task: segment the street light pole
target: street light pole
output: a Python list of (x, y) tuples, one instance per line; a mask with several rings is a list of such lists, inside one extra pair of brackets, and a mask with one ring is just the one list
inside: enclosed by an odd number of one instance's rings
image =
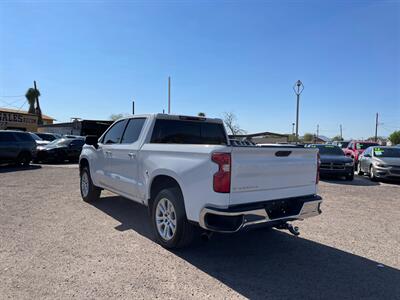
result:
[(293, 87), (293, 89), (297, 97), (297, 101), (296, 116), (296, 143), (298, 143), (299, 138), (298, 134), (298, 130), (299, 124), (298, 126), (299, 120), (299, 107), (300, 95), (304, 89), (304, 86), (300, 80), (298, 80)]

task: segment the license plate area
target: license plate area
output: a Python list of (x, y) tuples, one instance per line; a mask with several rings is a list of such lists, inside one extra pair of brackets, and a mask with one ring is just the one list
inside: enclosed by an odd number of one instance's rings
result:
[(297, 199), (285, 199), (283, 200), (275, 200), (267, 202), (264, 206), (265, 210), (268, 215), (269, 219), (273, 220), (290, 216), (298, 215), (303, 205), (304, 201)]

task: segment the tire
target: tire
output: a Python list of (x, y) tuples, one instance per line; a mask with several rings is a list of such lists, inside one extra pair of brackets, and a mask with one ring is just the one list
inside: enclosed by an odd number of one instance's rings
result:
[(90, 172), (88, 167), (84, 167), (80, 173), (80, 190), (82, 199), (86, 202), (94, 202), (98, 200), (99, 200), (101, 192), (100, 188), (94, 185), (91, 179)]
[(19, 166), (23, 166), (25, 167), (29, 166), (32, 159), (32, 157), (30, 153), (26, 152), (23, 152), (19, 154), (17, 159), (17, 163)]
[(354, 179), (354, 173), (353, 173), (349, 175), (346, 175), (345, 179), (346, 177), (346, 181), (353, 181)]
[(363, 176), (364, 174), (364, 173), (361, 169), (361, 165), (359, 162), (357, 169), (357, 171), (358, 175)]
[(377, 182), (377, 178), (374, 173), (374, 169), (372, 165), (371, 165), (369, 169), (369, 176), (370, 180), (375, 182), (376, 180)]
[(164, 247), (169, 249), (180, 248), (187, 246), (193, 241), (195, 227), (187, 220), (182, 193), (179, 188), (176, 187), (172, 188), (167, 188), (160, 191), (155, 198), (151, 210), (151, 221), (157, 243)]

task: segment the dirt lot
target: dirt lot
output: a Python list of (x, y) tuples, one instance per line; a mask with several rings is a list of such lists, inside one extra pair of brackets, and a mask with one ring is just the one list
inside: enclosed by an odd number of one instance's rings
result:
[(320, 183), (320, 193), (325, 200), (321, 216), (298, 223), (301, 231), (301, 237), (295, 237), (283, 231), (271, 230), (260, 230), (232, 235), (216, 235), (208, 242), (199, 242), (192, 248), (175, 252), (167, 251), (153, 242), (145, 207), (109, 193), (103, 193), (103, 199), (94, 205), (84, 203), (79, 196), (77, 167), (71, 165), (66, 167), (33, 167), (27, 170), (0, 168), (0, 299), (113, 298), (185, 298), (320, 299), (400, 299), (400, 185), (387, 183), (371, 183), (365, 178), (356, 177), (355, 182), (327, 181)]

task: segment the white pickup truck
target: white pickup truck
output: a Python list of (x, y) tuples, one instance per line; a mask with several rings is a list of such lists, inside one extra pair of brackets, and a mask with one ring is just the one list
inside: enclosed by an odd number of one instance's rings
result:
[(80, 157), (80, 187), (82, 198), (89, 202), (98, 200), (102, 189), (108, 190), (142, 204), (148, 206), (157, 242), (168, 248), (182, 247), (190, 243), (197, 225), (207, 232), (235, 232), (247, 227), (260, 224), (289, 229), (293, 234), (298, 232), (287, 222), (319, 215), (322, 199), (317, 195), (318, 171), (317, 149), (292, 146), (235, 146), (231, 145), (221, 119), (160, 114), (132, 116), (118, 120), (98, 139), (94, 136), (88, 136)]

